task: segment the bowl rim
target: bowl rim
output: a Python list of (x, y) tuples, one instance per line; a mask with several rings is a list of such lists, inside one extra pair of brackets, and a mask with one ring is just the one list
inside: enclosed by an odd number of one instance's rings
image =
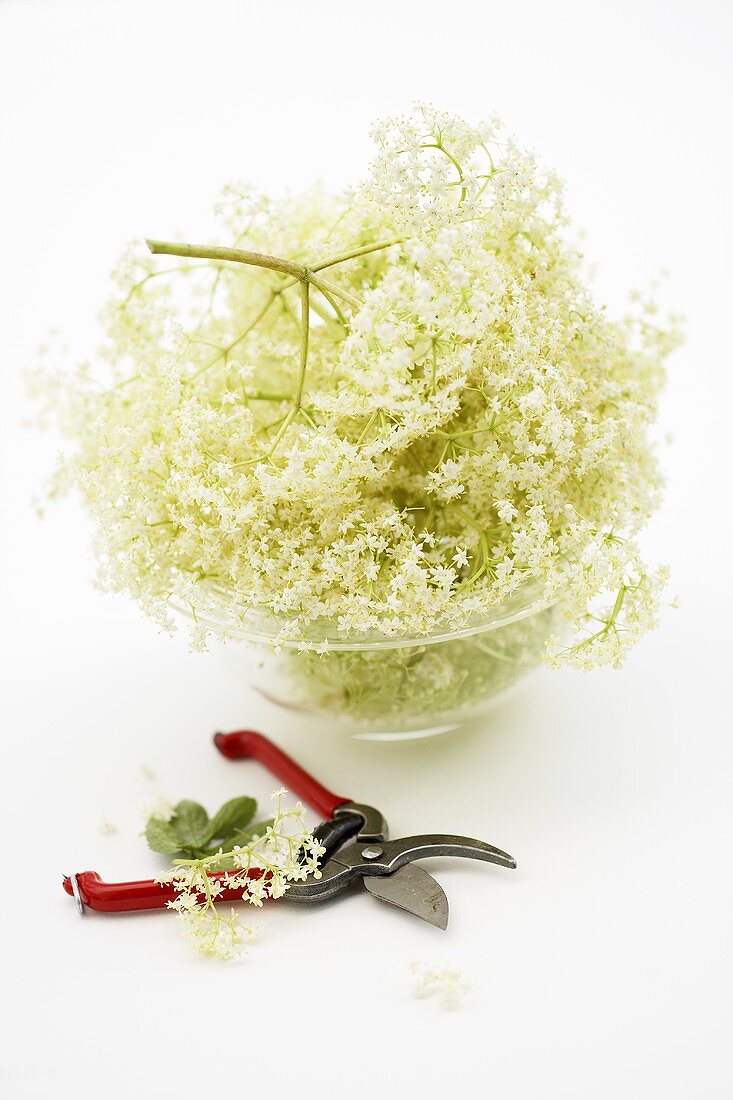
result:
[(332, 620), (315, 620), (310, 628), (291, 638), (277, 637), (285, 624), (274, 616), (253, 611), (247, 612), (245, 621), (235, 621), (228, 616), (223, 606), (221, 616), (194, 611), (184, 605), (169, 600), (171, 610), (205, 627), (223, 641), (233, 640), (281, 647), (286, 649), (311, 650), (328, 641), (326, 652), (364, 651), (385, 650), (433, 645), (486, 633), (523, 620), (550, 608), (560, 602), (557, 597), (548, 598), (542, 594), (542, 587), (536, 583), (526, 582), (517, 591), (483, 615), (473, 615), (462, 628), (452, 628), (446, 625), (424, 635), (384, 635), (376, 631), (348, 636), (338, 630)]

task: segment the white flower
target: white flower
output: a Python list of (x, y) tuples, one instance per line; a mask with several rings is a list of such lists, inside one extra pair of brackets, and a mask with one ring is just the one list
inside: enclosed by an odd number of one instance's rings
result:
[[(281, 799), (288, 792), (283, 788), (273, 794), (277, 801), (272, 824), (261, 837), (254, 837), (246, 844), (198, 860), (177, 860), (169, 878), (178, 894), (167, 906), (176, 911), (183, 925), (184, 935), (200, 953), (227, 959), (240, 957), (251, 937), (251, 929), (241, 928), (234, 910), (225, 918), (219, 913), (216, 903), (224, 891), (239, 892), (243, 900), (260, 909), (267, 898), (277, 899), (285, 895), (292, 881), (301, 881), (311, 874), (318, 878), (317, 860), (325, 851), (305, 825), (305, 809), (300, 802), (288, 808), (282, 808)], [(232, 869), (219, 870), (223, 864)]]
[(514, 504), (508, 500), (503, 500), (494, 502), (494, 506), (500, 519), (506, 523), (511, 523), (518, 514), (518, 510)]
[(452, 559), (453, 563), (459, 568), (467, 566), (469, 561), (467, 551), (462, 547), (458, 547)]
[(162, 796), (159, 796), (147, 802), (142, 811), (142, 816), (145, 821), (152, 817), (166, 822), (171, 820), (175, 813), (175, 808), (172, 802), (168, 799)]
[(419, 999), (435, 996), (443, 1009), (450, 1010), (457, 1008), (461, 1000), (471, 989), (470, 983), (463, 977), (459, 970), (448, 967), (441, 967), (415, 961), (410, 965), (413, 995)]
[[(510, 137), (496, 119), (475, 125), (424, 103), (407, 116), (385, 119), (375, 127), (376, 156), (364, 181), (338, 197), (316, 190), (276, 202), (239, 185), (228, 188), (220, 206), (228, 243), (321, 268), (310, 283), (311, 324), (306, 356), (302, 347), (299, 288), (272, 271), (254, 267), (185, 263), (176, 274), (133, 249), (125, 256), (106, 318), (110, 384), (99, 385), (85, 366), (73, 382), (51, 379), (48, 398), (73, 445), (52, 489), (78, 488), (95, 519), (102, 587), (131, 594), (162, 629), (174, 629), (169, 603), (191, 613), (193, 648), (205, 649), (211, 631), (236, 633), (254, 612), (276, 616), (282, 626), (274, 647), (311, 635), (314, 622), (336, 623), (344, 636), (368, 633), (421, 636), (490, 612), (530, 577), (562, 598), (573, 639), (551, 659), (614, 664), (654, 622), (661, 593), (655, 571), (642, 565), (634, 539), (658, 503), (661, 482), (649, 433), (667, 357), (679, 338), (675, 325), (661, 322), (648, 295), (640, 295), (630, 316), (614, 321), (590, 294), (580, 256), (567, 242), (561, 183)], [(333, 651), (321, 657), (322, 669), (339, 664)], [(610, 610), (598, 632), (597, 608)]]

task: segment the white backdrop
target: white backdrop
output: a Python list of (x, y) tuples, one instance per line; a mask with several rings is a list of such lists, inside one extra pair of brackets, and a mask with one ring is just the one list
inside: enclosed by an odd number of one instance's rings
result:
[[(712, 0), (501, 2), (229, 3), (4, 0), (0, 5), (0, 311), (2, 315), (2, 629), (3, 1001), (2, 1090), (10, 1098), (155, 1096), (162, 1088), (318, 1096), (478, 1095), (507, 1100), (722, 1100), (733, 1095), (730, 1037), (731, 938), (730, 537), (731, 304), (729, 8)], [(618, 673), (540, 673), (522, 694), (477, 726), (420, 745), (351, 743), (256, 700), (217, 655), (191, 656), (183, 638), (170, 641), (127, 604), (93, 591), (86, 524), (74, 503), (60, 504), (40, 522), (29, 505), (53, 462), (55, 441), (24, 429), (23, 371), (49, 328), (58, 327), (81, 357), (93, 348), (110, 265), (128, 238), (149, 235), (206, 240), (217, 187), (230, 178), (251, 178), (265, 188), (301, 187), (320, 175), (334, 188), (360, 175), (369, 156), (369, 121), (406, 108), (415, 96), (475, 117), (495, 110), (568, 179), (569, 204), (598, 268), (598, 294), (620, 309), (627, 291), (669, 268), (663, 301), (687, 314), (687, 345), (675, 358), (663, 410), (669, 490), (647, 540), (649, 555), (670, 562), (681, 604)], [(169, 914), (79, 918), (59, 886), (62, 872), (93, 867), (109, 879), (148, 876), (161, 868), (140, 837), (141, 808), (157, 793), (215, 803), (240, 792), (266, 794), (273, 785), (255, 765), (225, 763), (209, 746), (210, 732), (245, 725), (266, 729), (329, 785), (385, 810), (395, 835), (442, 829), (483, 836), (517, 856), (517, 872), (447, 861), (427, 864), (449, 893), (453, 917), (445, 935), (362, 894), (308, 911), (281, 903), (259, 916), (260, 942), (242, 965), (208, 964), (189, 955)], [(414, 958), (461, 968), (474, 991), (452, 1015), (409, 993), (408, 964)], [(120, 828), (109, 838), (96, 831), (103, 816)]]

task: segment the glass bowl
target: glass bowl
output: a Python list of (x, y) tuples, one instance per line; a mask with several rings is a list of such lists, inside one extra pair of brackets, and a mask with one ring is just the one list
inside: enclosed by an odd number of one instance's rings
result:
[[(558, 604), (540, 601), (537, 590), (527, 585), (483, 618), (472, 621), (460, 630), (439, 631), (424, 637), (387, 637), (375, 634), (344, 638), (332, 623), (314, 623), (305, 637), (283, 643), (278, 652), (272, 645), (280, 625), (270, 617), (249, 615), (235, 626), (223, 611), (219, 619), (197, 617), (223, 639), (241, 677), (263, 697), (290, 710), (322, 717), (348, 735), (375, 740), (395, 740), (429, 736), (452, 730), (499, 703), (520, 680), (539, 665), (548, 636), (558, 630)], [(312, 645), (328, 640), (327, 652), (301, 649), (304, 641)]]

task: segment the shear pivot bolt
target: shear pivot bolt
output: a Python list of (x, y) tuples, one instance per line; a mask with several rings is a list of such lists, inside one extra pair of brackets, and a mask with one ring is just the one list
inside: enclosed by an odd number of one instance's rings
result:
[(366, 860), (375, 860), (383, 855), (383, 848), (376, 846), (371, 846), (363, 849), (362, 854), (362, 858)]

